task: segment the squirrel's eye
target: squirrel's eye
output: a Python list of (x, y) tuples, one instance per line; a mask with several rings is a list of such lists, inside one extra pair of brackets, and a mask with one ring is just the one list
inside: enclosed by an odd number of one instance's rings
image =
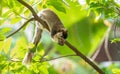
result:
[(67, 32), (63, 32), (63, 36), (61, 36), (65, 39), (66, 39), (68, 35), (67, 36)]

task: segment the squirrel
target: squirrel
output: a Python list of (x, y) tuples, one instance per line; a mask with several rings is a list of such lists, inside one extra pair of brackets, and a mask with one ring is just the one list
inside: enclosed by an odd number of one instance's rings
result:
[[(64, 41), (67, 37), (67, 31), (63, 25), (59, 18), (52, 10), (48, 9), (45, 9), (41, 10), (38, 14), (39, 18), (45, 23), (43, 24), (47, 26), (43, 26), (40, 22), (36, 22), (36, 27), (35, 31), (36, 29), (32, 43), (35, 44), (36, 47), (38, 43), (41, 38), (41, 36), (42, 30), (47, 29), (51, 35), (52, 40), (56, 42), (60, 45), (64, 45), (64, 42), (66, 41)], [(34, 52), (32, 52), (29, 50), (26, 54), (23, 60), (23, 64), (28, 65), (29, 65), (31, 61), (33, 56), (34, 56)]]

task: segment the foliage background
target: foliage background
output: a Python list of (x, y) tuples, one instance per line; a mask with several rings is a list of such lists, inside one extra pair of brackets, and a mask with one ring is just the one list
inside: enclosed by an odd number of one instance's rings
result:
[[(64, 55), (75, 54), (66, 46), (60, 46), (52, 41), (48, 32), (46, 31), (43, 32), (41, 41), (38, 46), (37, 51), (29, 68), (27, 68), (21, 63), (24, 56), (31, 44), (30, 43), (34, 34), (35, 23), (34, 21), (30, 23), (26, 26), (20, 31), (11, 37), (10, 38), (6, 38), (7, 35), (16, 30), (27, 20), (32, 16), (31, 12), (25, 7), (22, 5), (16, 0), (0, 0), (0, 40), (4, 40), (5, 41), (0, 41), (0, 73), (3, 74), (32, 74), (37, 74), (35, 73), (44, 74), (93, 74), (97, 73), (86, 63), (81, 59), (79, 57), (73, 56), (58, 59), (50, 61), (42, 62), (37, 62), (39, 59), (50, 46), (52, 46), (52, 50), (51, 51), (46, 57), (47, 59), (52, 58), (53, 58)], [(120, 11), (118, 10), (120, 6), (119, 2), (115, 2), (118, 0), (85, 0), (87, 1), (81, 0), (30, 0), (24, 0), (32, 6), (36, 12), (37, 13), (41, 10), (47, 8), (48, 8), (54, 11), (59, 17), (68, 31), (68, 36), (67, 40), (71, 43), (87, 56), (89, 57), (92, 56), (103, 40), (106, 34), (109, 27), (105, 25), (104, 21), (107, 20), (113, 23), (114, 19), (119, 18)], [(102, 63), (98, 65), (107, 73), (105, 74), (110, 74), (114, 73), (115, 74), (119, 74), (120, 72), (120, 65), (116, 63), (105, 66), (106, 65)]]

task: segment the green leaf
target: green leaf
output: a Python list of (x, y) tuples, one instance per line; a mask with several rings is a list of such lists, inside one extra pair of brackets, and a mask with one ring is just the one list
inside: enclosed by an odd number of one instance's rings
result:
[(97, 2), (94, 2), (90, 3), (90, 8), (94, 8), (101, 7), (102, 4), (101, 4)]
[(116, 20), (116, 24), (114, 24), (120, 27), (120, 18), (119, 16)]
[(11, 28), (7, 27), (3, 28), (0, 28), (0, 39), (1, 41), (5, 39), (6, 38), (5, 34), (9, 32), (10, 30), (11, 32)]
[(0, 4), (0, 17), (2, 13), (2, 6)]
[(52, 0), (48, 0), (47, 4), (52, 6), (57, 10), (61, 12), (67, 13), (66, 12), (65, 7), (63, 5), (61, 0), (55, 0), (57, 1)]
[(4, 69), (7, 65), (5, 64), (0, 64), (0, 71)]
[(49, 74), (58, 74), (57, 70), (56, 72), (55, 70), (52, 66), (48, 68), (48, 70)]
[(120, 74), (120, 69), (116, 68), (112, 69), (113, 74)]
[(16, 42), (14, 48), (11, 50), (10, 55), (11, 57), (16, 58), (23, 58), (28, 48), (28, 46), (26, 42), (26, 39), (25, 38), (21, 36)]
[(7, 27), (0, 29), (0, 34), (4, 34), (12, 30), (11, 28)]
[(2, 16), (3, 17), (5, 18), (9, 16), (12, 12), (12, 11), (13, 10), (9, 9), (5, 11), (2, 12), (4, 12)]
[(38, 52), (44, 49), (43, 45), (40, 43), (38, 43), (37, 48), (37, 50)]
[(31, 13), (29, 10), (26, 10), (24, 13), (25, 17), (29, 17)]
[(6, 2), (10, 8), (13, 8), (14, 4), (13, 3), (14, 0), (6, 0)]
[(111, 42), (112, 43), (120, 42), (120, 38), (114, 38), (116, 39), (112, 39)]
[(41, 63), (37, 62), (35, 63), (31, 63), (30, 68), (28, 68), (36, 73), (34, 74), (49, 74), (47, 69), (49, 66), (50, 65), (46, 62)]
[(89, 4), (90, 2), (90, 0), (86, 0), (86, 3)]
[(0, 41), (2, 41), (6, 39), (6, 37), (4, 35), (0, 34)]
[(12, 38), (9, 38), (5, 40), (2, 48), (5, 53), (7, 54), (9, 51), (11, 46)]
[(11, 24), (14, 24), (19, 22), (22, 18), (18, 17), (16, 17), (11, 20)]

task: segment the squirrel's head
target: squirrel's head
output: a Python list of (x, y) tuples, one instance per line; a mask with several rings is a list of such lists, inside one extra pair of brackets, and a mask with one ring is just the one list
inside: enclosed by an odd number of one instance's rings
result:
[(52, 39), (60, 45), (64, 45), (65, 40), (67, 37), (67, 30), (66, 29), (62, 29), (58, 31), (52, 36)]

